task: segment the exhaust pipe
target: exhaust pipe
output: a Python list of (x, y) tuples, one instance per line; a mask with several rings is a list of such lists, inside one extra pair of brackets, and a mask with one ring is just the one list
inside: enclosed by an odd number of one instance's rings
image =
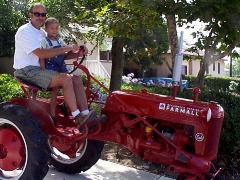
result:
[(175, 98), (180, 86), (181, 77), (182, 71), (183, 52), (182, 47), (183, 49), (183, 31), (181, 31), (180, 38), (178, 44), (178, 51), (176, 55), (174, 66), (173, 72), (173, 76), (172, 91), (172, 97)]

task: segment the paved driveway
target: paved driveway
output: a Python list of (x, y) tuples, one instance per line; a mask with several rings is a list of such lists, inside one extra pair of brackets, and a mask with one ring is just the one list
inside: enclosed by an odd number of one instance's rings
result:
[(70, 175), (58, 172), (53, 168), (50, 168), (50, 169), (47, 175), (44, 179), (45, 180), (172, 180), (172, 179), (160, 176), (155, 174), (149, 173), (139, 170), (133, 169), (135, 168), (126, 167), (121, 165), (106, 161), (102, 160), (99, 160), (92, 168), (87, 171), (83, 173), (74, 175)]

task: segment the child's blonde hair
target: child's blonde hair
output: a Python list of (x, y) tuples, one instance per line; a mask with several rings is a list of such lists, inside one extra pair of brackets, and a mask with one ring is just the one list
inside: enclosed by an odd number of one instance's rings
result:
[(59, 24), (59, 21), (55, 18), (54, 17), (50, 17), (46, 19), (45, 24), (45, 29), (48, 25), (56, 23)]

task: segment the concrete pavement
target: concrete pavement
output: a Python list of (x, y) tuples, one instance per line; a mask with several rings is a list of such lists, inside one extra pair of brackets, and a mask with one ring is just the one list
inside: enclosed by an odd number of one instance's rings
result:
[(87, 171), (83, 173), (74, 175), (70, 175), (58, 172), (54, 168), (50, 168), (50, 169), (47, 175), (44, 179), (45, 180), (173, 180), (173, 179), (150, 173), (139, 170), (114, 163), (106, 161), (100, 159), (92, 168)]

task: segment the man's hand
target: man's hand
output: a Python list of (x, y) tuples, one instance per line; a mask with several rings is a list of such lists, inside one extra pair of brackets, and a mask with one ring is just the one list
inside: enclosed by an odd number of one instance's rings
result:
[(69, 51), (67, 52), (72, 51), (74, 53), (78, 52), (79, 50), (79, 46), (75, 44), (73, 45), (69, 45), (65, 47), (67, 47)]

